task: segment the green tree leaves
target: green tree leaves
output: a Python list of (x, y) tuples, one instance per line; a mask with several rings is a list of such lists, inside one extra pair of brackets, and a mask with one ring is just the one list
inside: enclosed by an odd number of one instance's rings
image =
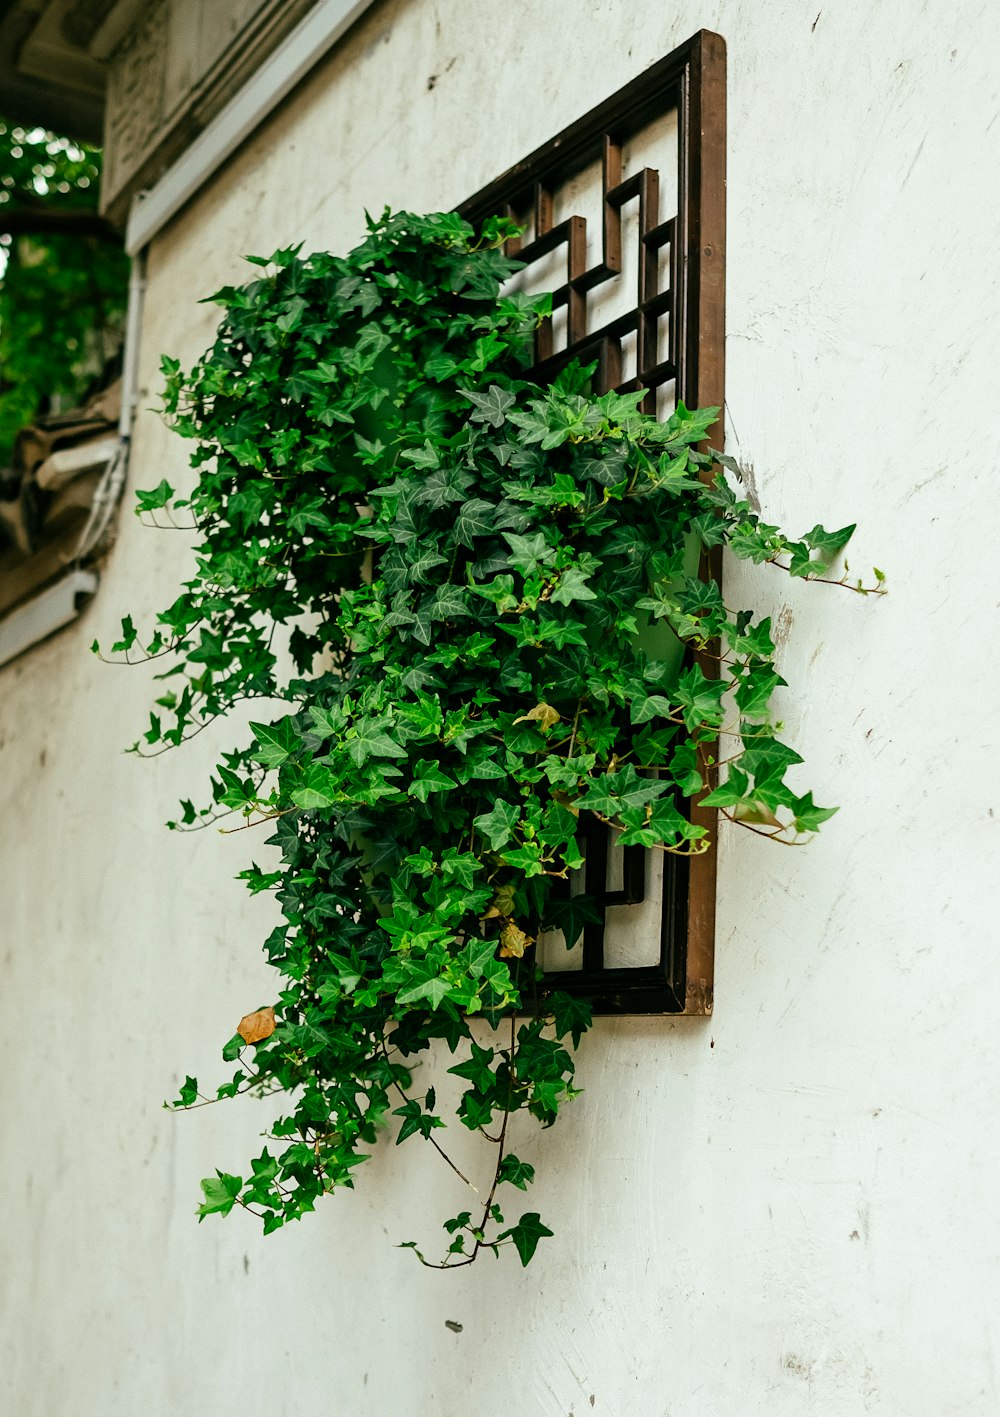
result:
[(33, 421), (52, 396), (62, 397), (64, 407), (77, 404), (118, 349), (123, 334), (128, 265), (119, 234), (97, 214), (102, 156), (98, 150), (37, 128), (27, 129), (0, 120), (0, 368), (0, 466), (7, 465), (18, 428)]

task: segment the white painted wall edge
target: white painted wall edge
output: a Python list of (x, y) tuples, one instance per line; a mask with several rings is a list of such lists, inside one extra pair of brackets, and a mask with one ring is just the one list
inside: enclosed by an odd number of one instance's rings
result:
[(157, 232), (189, 201), (220, 166), (325, 55), (375, 0), (322, 0), (280, 44), (258, 70), (153, 187), (133, 201), (126, 228), (125, 249), (133, 256), (147, 245)]
[(24, 606), (15, 610), (0, 625), (0, 665), (5, 664), (75, 619), (97, 588), (98, 578), (94, 571), (75, 569), (66, 576), (37, 595)]

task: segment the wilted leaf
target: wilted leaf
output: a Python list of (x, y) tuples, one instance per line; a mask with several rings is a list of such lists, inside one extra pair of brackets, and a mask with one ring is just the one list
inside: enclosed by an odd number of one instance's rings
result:
[(511, 921), (505, 926), (500, 935), (500, 956), (506, 958), (521, 958), (529, 945), (533, 943), (533, 939)]
[(542, 732), (548, 732), (555, 724), (561, 720), (561, 714), (553, 707), (544, 702), (538, 704), (527, 713), (515, 719), (514, 723), (529, 722), (537, 722)]
[(243, 1016), (236, 1031), (244, 1040), (249, 1045), (257, 1043), (269, 1037), (274, 1033), (276, 1028), (275, 1011), (273, 1005)]

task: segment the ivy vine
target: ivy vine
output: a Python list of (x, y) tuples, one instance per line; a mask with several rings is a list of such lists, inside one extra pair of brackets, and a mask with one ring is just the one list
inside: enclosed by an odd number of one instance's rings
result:
[[(697, 576), (699, 549), (725, 545), (733, 556), (781, 567), (791, 575), (879, 591), (828, 573), (854, 528), (815, 529), (795, 541), (761, 520), (724, 475), (738, 467), (705, 444), (719, 410), (678, 408), (665, 423), (637, 411), (642, 393), (591, 393), (591, 370), (572, 365), (544, 389), (527, 380), (533, 330), (550, 311), (550, 298), (503, 292), (517, 265), (502, 252), (512, 224), (493, 220), (476, 233), (456, 215), (383, 215), (348, 257), (278, 250), (250, 283), (212, 296), (225, 312), (213, 346), (189, 373), (164, 358), (166, 417), (195, 444), (196, 490), (180, 498), (166, 482), (138, 494), (138, 514), (153, 525), (190, 526), (197, 534), (197, 571), (146, 638), (126, 616), (114, 652), (126, 660), (164, 658), (163, 689), (137, 752), (170, 750), (247, 701), (261, 701), (246, 744), (222, 753), (205, 807), (186, 800), (174, 829), (193, 830), (230, 816), (241, 830), (264, 824), (281, 858), (240, 872), (250, 892), (274, 892), (283, 914), (264, 947), (282, 982), (273, 1003), (246, 1016), (222, 1053), (236, 1070), (211, 1096), (188, 1076), (174, 1105), (185, 1109), (245, 1093), (287, 1099), (247, 1177), (220, 1171), (204, 1182), (200, 1217), (241, 1207), (261, 1218), (265, 1234), (310, 1211), (325, 1193), (350, 1184), (384, 1127), (427, 1140), (470, 1188), (469, 1206), (445, 1223), (442, 1268), (512, 1245), (525, 1265), (549, 1230), (534, 1210), (510, 1223), (508, 1195), (531, 1184), (534, 1169), (510, 1150), (510, 1117), (525, 1110), (547, 1128), (575, 1095), (573, 1050), (591, 1021), (589, 1006), (540, 977), (531, 948), (543, 930), (575, 943), (595, 904), (557, 887), (582, 865), (580, 820), (588, 812), (612, 827), (620, 843), (695, 855), (709, 844), (684, 807), (696, 797), (750, 830), (796, 842), (833, 814), (785, 780), (800, 756), (779, 739), (771, 698), (781, 684), (769, 619), (727, 607), (717, 582)], [(420, 1080), (419, 1057), (438, 1043), (451, 1051), (461, 1096), (452, 1118), (496, 1149), (490, 1183), (477, 1189), (442, 1145), (446, 1109)]]

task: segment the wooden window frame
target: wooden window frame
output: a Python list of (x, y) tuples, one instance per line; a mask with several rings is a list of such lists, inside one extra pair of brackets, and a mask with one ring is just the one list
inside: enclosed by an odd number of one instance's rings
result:
[[(510, 251), (528, 264), (566, 247), (566, 280), (554, 292), (554, 309), (566, 308), (567, 347), (554, 353), (551, 323), (546, 322), (537, 334), (533, 377), (544, 383), (569, 359), (598, 360), (598, 389), (647, 389), (643, 407), (655, 412), (655, 388), (671, 380), (687, 406), (724, 405), (726, 82), (726, 46), (721, 36), (703, 30), (460, 205), (459, 212), (474, 224), (499, 213), (530, 220), (530, 241), (509, 243)], [(706, 1016), (712, 1011), (713, 995), (716, 877), (716, 812), (695, 802), (690, 805), (691, 820), (707, 828), (713, 845), (704, 854), (688, 858), (665, 856), (660, 957), (656, 965), (605, 969), (603, 961), (604, 922), (584, 929), (582, 970), (550, 973), (551, 986), (591, 999), (596, 1013)], [(671, 111), (678, 116), (676, 215), (661, 221), (658, 209), (658, 172), (647, 167), (622, 180), (621, 145)], [(639, 200), (639, 275), (635, 308), (596, 329), (588, 328), (587, 293), (622, 273), (622, 207)], [(553, 193), (597, 159), (603, 164), (602, 260), (587, 268), (586, 219), (573, 215), (553, 225)], [(589, 831), (586, 890), (607, 905), (629, 904), (643, 897), (643, 848), (626, 848), (623, 889), (613, 894), (606, 889), (607, 831)], [(631, 379), (622, 378), (621, 340), (635, 333), (637, 367)], [(665, 313), (670, 321), (668, 359), (659, 359), (656, 326)], [(720, 580), (720, 558), (717, 550), (702, 556), (701, 575)], [(670, 245), (669, 290), (659, 290), (660, 249)], [(704, 654), (696, 657), (705, 675), (718, 675), (718, 659)], [(711, 444), (722, 447), (721, 422)]]

